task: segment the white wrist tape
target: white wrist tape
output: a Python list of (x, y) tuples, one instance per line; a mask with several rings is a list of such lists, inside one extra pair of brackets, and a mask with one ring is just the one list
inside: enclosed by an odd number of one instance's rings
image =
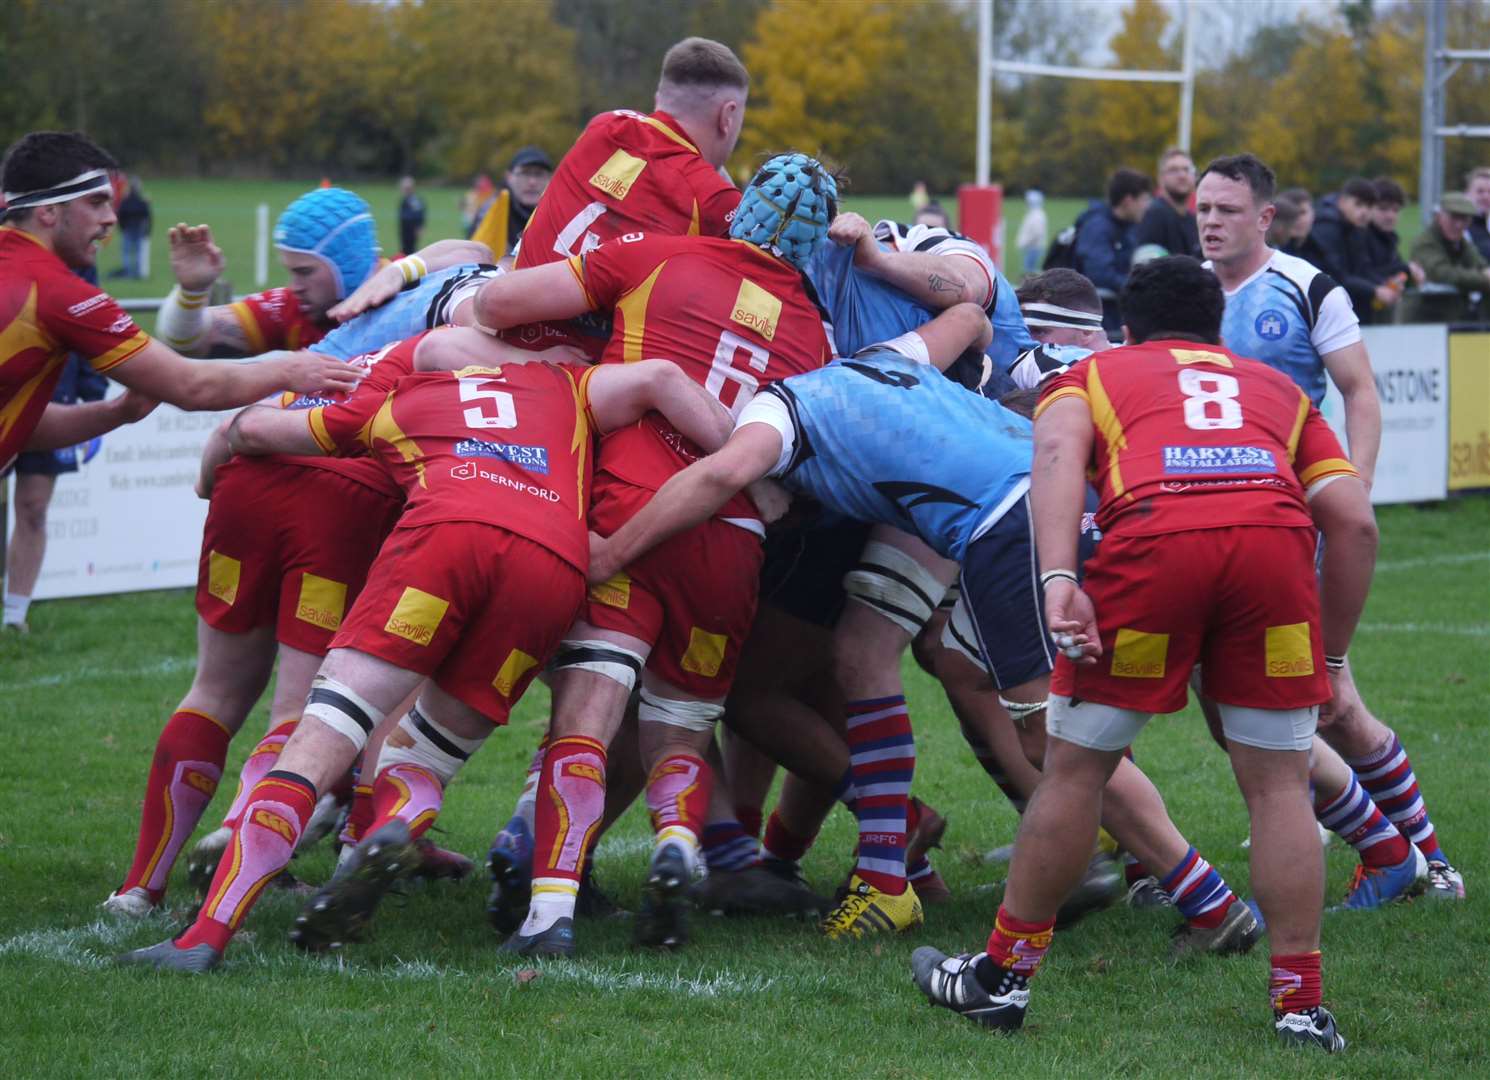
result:
[(208, 331), (207, 304), (210, 290), (195, 291), (187, 290), (178, 285), (171, 290), (159, 311), (156, 323), (156, 335), (168, 345), (178, 351), (190, 350), (201, 344)]

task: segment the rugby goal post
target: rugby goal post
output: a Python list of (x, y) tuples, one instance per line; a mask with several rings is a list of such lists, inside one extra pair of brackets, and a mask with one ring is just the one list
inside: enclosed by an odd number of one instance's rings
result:
[(1444, 143), (1447, 138), (1490, 138), (1490, 124), (1445, 123), (1446, 84), (1464, 63), (1490, 63), (1490, 49), (1457, 49), (1446, 47), (1447, 0), (1427, 0), (1423, 7), (1425, 20), (1424, 47), (1424, 73), (1422, 97), (1419, 196), (1422, 218), (1425, 223), (1445, 189)]

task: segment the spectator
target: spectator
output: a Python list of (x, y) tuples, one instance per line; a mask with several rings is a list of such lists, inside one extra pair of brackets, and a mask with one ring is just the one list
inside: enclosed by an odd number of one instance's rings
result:
[(138, 177), (131, 174), (128, 178), (128, 187), (116, 211), (121, 239), (121, 267), (110, 274), (111, 278), (144, 279), (147, 275), (147, 258), (149, 238), (151, 230), (151, 206), (144, 196)]
[(1044, 201), (1043, 193), (1036, 189), (1029, 189), (1025, 194), (1026, 211), (1016, 238), (1016, 245), (1022, 254), (1024, 275), (1030, 275), (1039, 270), (1041, 261), (1048, 242), (1048, 218), (1043, 205)]
[(938, 228), (951, 229), (950, 217), (944, 207), (937, 200), (929, 200), (921, 207), (915, 211), (912, 223), (914, 225)]
[(1153, 184), (1149, 177), (1132, 169), (1120, 168), (1109, 179), (1106, 206), (1097, 205), (1083, 215), (1076, 225), (1075, 248), (1076, 269), (1090, 279), (1103, 297), (1104, 327), (1113, 337), (1120, 333), (1121, 321), (1117, 298), (1129, 271), (1135, 244), (1136, 225), (1145, 215), (1152, 197)]
[(398, 210), (400, 254), (410, 254), (419, 250), (419, 236), (426, 223), (426, 206), (422, 198), (415, 193), (415, 179), (411, 176), (404, 176), (400, 182), (400, 190), (401, 198)]
[(1159, 185), (1157, 194), (1148, 207), (1137, 228), (1134, 241), (1136, 248), (1152, 244), (1162, 248), (1163, 255), (1184, 255), (1199, 258), (1200, 250), (1197, 222), (1190, 204), (1195, 188), (1196, 167), (1189, 155), (1179, 148), (1170, 148), (1159, 158)]
[[(1409, 299), (1404, 315), (1408, 322), (1461, 322), (1484, 316), (1483, 298), (1490, 290), (1490, 270), (1485, 259), (1466, 235), (1476, 212), (1475, 204), (1466, 195), (1456, 192), (1443, 195), (1430, 222), (1411, 247), (1411, 260), (1423, 267), (1428, 285)], [(1452, 293), (1447, 289), (1432, 289), (1435, 285), (1452, 287)]]
[(1377, 196), (1366, 231), (1369, 277), (1378, 283), (1373, 301), (1374, 310), (1387, 322), (1401, 300), (1409, 278), (1420, 286), (1423, 282), (1423, 270), (1415, 264), (1411, 265), (1401, 257), (1397, 222), (1406, 198), (1404, 189), (1391, 178), (1381, 177), (1373, 181)]
[(1483, 258), (1490, 264), (1490, 228), (1487, 228), (1487, 215), (1490, 215), (1490, 167), (1477, 167), (1466, 178), (1467, 195), (1475, 207), (1475, 215), (1469, 229), (1469, 237)]
[(1376, 199), (1375, 185), (1362, 178), (1352, 178), (1346, 182), (1338, 193), (1326, 197), (1320, 202), (1311, 235), (1318, 247), (1324, 261), (1315, 265), (1335, 279), (1346, 291), (1359, 320), (1364, 323), (1371, 321), (1377, 284), (1369, 276), (1370, 258), (1368, 253), (1366, 231)]
[(917, 179), (909, 195), (909, 201), (914, 214), (919, 214), (932, 200), (925, 182)]

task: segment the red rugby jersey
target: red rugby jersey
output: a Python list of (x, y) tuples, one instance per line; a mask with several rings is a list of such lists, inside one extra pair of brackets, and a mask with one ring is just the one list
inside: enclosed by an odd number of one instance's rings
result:
[(53, 394), (68, 354), (75, 351), (100, 373), (109, 372), (139, 352), (150, 340), (111, 296), (78, 277), (38, 239), (14, 227), (0, 225), (0, 472), (7, 468), (29, 440)]
[(307, 317), (289, 288), (281, 286), (249, 295), (229, 306), (249, 341), (251, 355), (277, 349), (294, 350), (305, 348), (321, 340), (336, 325), (326, 321), (316, 322)]
[(1240, 525), (1311, 526), (1305, 490), (1330, 476), (1358, 475), (1318, 410), (1288, 377), (1257, 361), (1243, 358), (1221, 347), (1168, 339), (1094, 353), (1046, 383), (1035, 416), (1063, 397), (1074, 396), (1088, 402), (1096, 432), (1090, 471), (1101, 497), (1096, 520), (1104, 532), (1116, 529), (1129, 536)]
[[(832, 357), (821, 314), (806, 292), (801, 274), (791, 264), (747, 242), (707, 237), (626, 237), (569, 261), (593, 308), (613, 312), (615, 326), (601, 362), (626, 362), (654, 358), (671, 359), (737, 416), (760, 386), (824, 366)], [(598, 452), (597, 468), (631, 484), (654, 490), (699, 456), (698, 450), (654, 412), (636, 424), (605, 435)], [(761, 528), (753, 504), (742, 493), (721, 509), (719, 516), (757, 531)]]
[(407, 375), (384, 394), (357, 391), (346, 402), (312, 409), (308, 418), (313, 437), (330, 454), (372, 453), (404, 488), (406, 503), (398, 528), (452, 521), (472, 521), (494, 525), (537, 542), (582, 571), (588, 566), (589, 549), (586, 525), (591, 461), (589, 428), (584, 401), (584, 366), (534, 362)]

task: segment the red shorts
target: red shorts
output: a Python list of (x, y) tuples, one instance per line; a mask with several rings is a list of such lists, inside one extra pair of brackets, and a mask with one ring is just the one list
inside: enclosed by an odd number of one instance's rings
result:
[(535, 676), (541, 672), (576, 617), (585, 592), (582, 572), (543, 546), (493, 525), (471, 522), (446, 522), (395, 529), (370, 570), (364, 590), (331, 646), (354, 649), (432, 679), (436, 685), (499, 725), (506, 723), (511, 708)]
[(1103, 652), (1095, 665), (1078, 666), (1060, 655), (1052, 677), (1053, 693), (1149, 713), (1171, 713), (1184, 708), (1191, 668), (1200, 663), (1204, 694), (1219, 702), (1261, 709), (1292, 709), (1324, 703), (1331, 697), (1323, 661), (1318, 584), (1314, 572), (1315, 531), (1310, 528), (1239, 526), (1137, 537), (1109, 533), (1085, 566), (1085, 590), (1095, 604)]
[[(684, 691), (706, 699), (725, 698), (732, 683), (740, 651), (754, 621), (763, 553), (760, 537), (739, 527), (713, 518), (658, 545), (610, 581), (590, 588), (582, 617), (596, 627), (628, 634), (653, 644), (646, 667), (658, 677)], [(651, 499), (653, 492), (598, 473), (588, 519), (591, 529), (607, 537)]]
[(208, 625), (226, 633), (243, 633), (274, 624), (278, 642), (322, 657), (363, 583), (382, 542), (401, 512), (403, 499), (375, 491), (334, 471), (264, 459), (237, 457), (218, 469), (203, 536), (196, 599), (197, 612)]

